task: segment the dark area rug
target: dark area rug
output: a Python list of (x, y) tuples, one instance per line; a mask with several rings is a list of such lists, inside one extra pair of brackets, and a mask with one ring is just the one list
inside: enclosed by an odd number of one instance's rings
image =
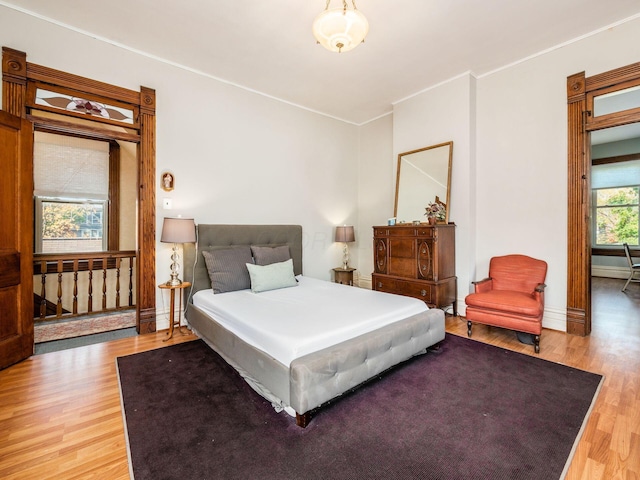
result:
[(117, 359), (131, 462), (135, 480), (154, 479), (455, 479), (560, 479), (602, 378), (597, 375), (448, 334), (439, 350), (411, 360), (318, 411), (306, 429), (297, 427), (293, 418), (283, 412), (278, 414), (259, 396), (224, 361), (201, 340), (194, 341)]

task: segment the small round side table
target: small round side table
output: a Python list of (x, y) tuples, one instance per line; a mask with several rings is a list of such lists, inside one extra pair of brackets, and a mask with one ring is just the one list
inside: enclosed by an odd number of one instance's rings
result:
[(177, 285), (172, 285), (164, 283), (157, 286), (161, 289), (170, 289), (170, 310), (169, 321), (170, 319), (168, 337), (162, 341), (168, 341), (173, 335), (174, 327), (177, 326), (181, 334), (184, 334), (181, 329), (182, 303), (182, 295), (180, 295), (179, 302), (179, 312), (177, 322), (175, 319), (175, 294), (176, 290), (180, 291), (191, 286), (191, 282), (183, 282)]
[(345, 268), (340, 267), (333, 269), (334, 275), (334, 279), (335, 283), (353, 286), (353, 281), (354, 273), (353, 273), (356, 269), (351, 267)]

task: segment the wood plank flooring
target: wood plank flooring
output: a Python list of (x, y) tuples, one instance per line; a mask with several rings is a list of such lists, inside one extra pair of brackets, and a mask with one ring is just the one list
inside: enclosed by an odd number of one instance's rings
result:
[[(128, 479), (129, 475), (115, 358), (194, 339), (193, 335), (178, 335), (164, 343), (165, 331), (110, 342), (36, 356), (0, 372), (0, 479)], [(594, 279), (594, 318), (592, 335), (584, 338), (549, 330), (543, 330), (540, 358), (603, 374), (606, 378), (567, 475), (567, 479), (640, 480), (640, 286), (632, 283), (625, 294), (619, 291), (625, 281)], [(477, 325), (472, 329), (474, 339), (535, 356), (532, 346), (520, 344), (511, 331)], [(466, 336), (466, 320), (458, 318), (447, 318), (448, 333)]]

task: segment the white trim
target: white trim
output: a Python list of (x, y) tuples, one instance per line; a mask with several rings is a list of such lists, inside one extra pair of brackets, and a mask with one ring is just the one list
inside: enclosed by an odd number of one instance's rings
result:
[(370, 290), (373, 288), (371, 275), (359, 275), (358, 273), (357, 284), (360, 288), (365, 288)]
[(466, 71), (462, 73), (450, 78), (433, 85), (425, 88), (417, 92), (405, 97), (395, 101), (391, 102), (392, 105), (396, 105), (410, 99), (429, 91), (440, 87), (444, 85), (464, 77), (469, 76), (476, 78), (480, 78), (471, 71)]
[(565, 332), (567, 331), (567, 325), (566, 312), (567, 311), (552, 307), (547, 307), (544, 311), (542, 323), (543, 328), (555, 330)]
[(629, 276), (629, 268), (627, 267), (610, 266), (596, 265), (592, 265), (591, 275), (595, 277), (600, 277), (622, 279), (626, 280)]
[(640, 13), (631, 16), (595, 30), (551, 47), (510, 63), (503, 66), (477, 76), (478, 79), (481, 79), (525, 62), (538, 57), (542, 56), (593, 36), (637, 19), (640, 18)]

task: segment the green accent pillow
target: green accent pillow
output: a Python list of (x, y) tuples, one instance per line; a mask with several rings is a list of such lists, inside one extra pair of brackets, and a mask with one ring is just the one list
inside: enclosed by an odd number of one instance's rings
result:
[(290, 259), (285, 261), (262, 266), (249, 263), (246, 264), (251, 281), (251, 289), (253, 293), (257, 293), (272, 290), (296, 286), (297, 284), (293, 269), (293, 260)]

